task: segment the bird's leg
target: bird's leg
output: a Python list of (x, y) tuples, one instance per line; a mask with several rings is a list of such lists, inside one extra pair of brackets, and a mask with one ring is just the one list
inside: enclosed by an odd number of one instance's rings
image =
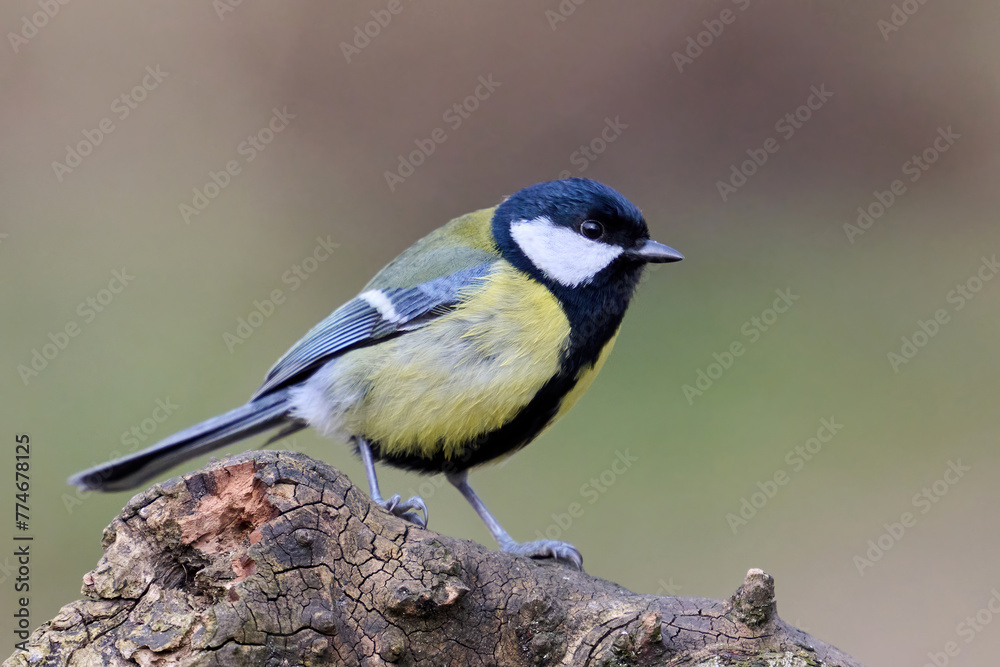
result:
[(568, 543), (554, 540), (541, 540), (519, 543), (512, 539), (499, 523), (468, 483), (466, 470), (459, 473), (450, 473), (446, 474), (448, 481), (458, 489), (475, 510), (495, 538), (502, 551), (519, 555), (535, 558), (552, 558), (570, 562), (578, 569), (582, 569), (582, 556), (574, 546)]
[[(386, 500), (382, 498), (379, 487), (374, 464), (373, 456), (369, 444), (363, 438), (356, 438), (356, 443), (364, 465), (369, 486), (371, 500), (389, 512), (422, 527), (426, 527), (429, 516), (427, 508), (423, 500), (417, 496), (412, 497), (404, 502), (399, 494), (394, 495)], [(424, 513), (422, 517), (417, 511)]]

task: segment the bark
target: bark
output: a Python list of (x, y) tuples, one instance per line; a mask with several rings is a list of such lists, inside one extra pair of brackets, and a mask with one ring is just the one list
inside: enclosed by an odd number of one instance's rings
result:
[(54, 665), (482, 665), (527, 666), (766, 665), (855, 667), (861, 663), (783, 622), (776, 613), (773, 578), (754, 569), (729, 601), (642, 595), (560, 564), (516, 557), (416, 527), (379, 509), (339, 471), (296, 452), (251, 452), (212, 463), (200, 471), (164, 482), (134, 497), (103, 534), (104, 554), (97, 567), (84, 576), (83, 599), (72, 603), (33, 633), (26, 652), (16, 652), (3, 666)]

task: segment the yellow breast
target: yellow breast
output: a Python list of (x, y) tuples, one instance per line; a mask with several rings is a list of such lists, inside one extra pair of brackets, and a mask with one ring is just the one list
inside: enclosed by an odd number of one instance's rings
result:
[[(462, 446), (479, 435), (495, 430), (514, 417), (559, 370), (560, 357), (569, 343), (570, 325), (558, 301), (546, 288), (503, 262), (500, 267), (468, 290), (455, 310), (422, 328), (379, 344), (345, 353), (335, 366), (330, 395), (357, 397), (346, 407), (340, 422), (345, 432), (375, 441), (386, 453), (432, 455), (442, 451), (448, 459), (462, 454)], [(571, 393), (574, 402), (593, 378), (588, 374)]]

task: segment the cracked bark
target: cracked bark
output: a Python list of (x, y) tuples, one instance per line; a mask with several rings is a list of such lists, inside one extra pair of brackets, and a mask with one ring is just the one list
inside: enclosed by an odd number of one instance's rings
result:
[(858, 667), (861, 663), (783, 622), (777, 615), (772, 577), (752, 569), (729, 601), (634, 594), (615, 584), (563, 566), (516, 557), (416, 527), (377, 508), (339, 471), (296, 452), (256, 451), (214, 462), (199, 471), (164, 482), (134, 497), (103, 534), (104, 555), (95, 569), (84, 576), (83, 599), (72, 603), (33, 633), (26, 652), (16, 652), (3, 666), (70, 665), (367, 665), (587, 665), (596, 666), (697, 665), (765, 665)]

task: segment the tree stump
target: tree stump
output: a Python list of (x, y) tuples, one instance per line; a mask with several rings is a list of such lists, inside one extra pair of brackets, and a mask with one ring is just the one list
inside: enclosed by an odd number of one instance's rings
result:
[(640, 595), (562, 564), (517, 557), (419, 528), (380, 509), (340, 471), (296, 452), (255, 451), (212, 462), (202, 470), (161, 483), (134, 497), (103, 534), (105, 553), (95, 569), (84, 576), (83, 599), (67, 605), (31, 635), (27, 652), (17, 651), (3, 666), (236, 665), (471, 665), (536, 666), (759, 665), (857, 667), (859, 662), (781, 621), (776, 612), (773, 578), (755, 568), (729, 601)]

